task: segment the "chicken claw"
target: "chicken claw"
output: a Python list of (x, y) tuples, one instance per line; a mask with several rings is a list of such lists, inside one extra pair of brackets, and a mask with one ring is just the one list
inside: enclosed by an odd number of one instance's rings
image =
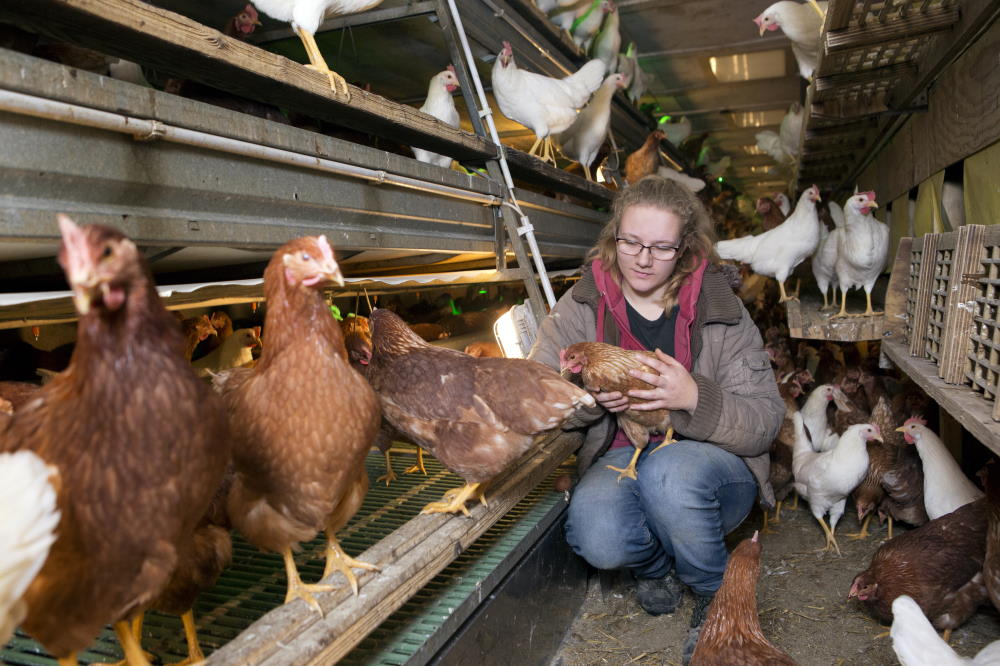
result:
[(197, 635), (196, 626), (192, 610), (187, 610), (181, 617), (188, 649), (188, 656), (184, 660), (166, 665), (169, 666), (192, 666), (203, 663), (205, 659), (204, 655), (201, 649)]
[[(135, 638), (137, 643), (141, 646), (142, 629), (144, 614), (140, 613), (130, 621), (130, 630)], [(125, 666), (129, 663), (126, 658), (114, 664), (110, 664), (102, 662), (93, 662), (91, 666)], [(143, 654), (150, 663), (155, 659), (153, 654), (147, 651), (143, 650)], [(75, 660), (71, 663), (76, 664)], [(59, 665), (62, 666), (61, 660)]]
[[(296, 31), (302, 42), (309, 58), (310, 62), (306, 67), (324, 74), (328, 77), (332, 91), (344, 95), (349, 101), (350, 93), (346, 81), (342, 76), (330, 70), (318, 47), (315, 40), (314, 35), (304, 30), (300, 27), (296, 27)], [(342, 86), (343, 91), (339, 90)]]
[(114, 629), (125, 654), (126, 660), (128, 664), (136, 666), (150, 666), (150, 663), (141, 647), (140, 643), (134, 634), (133, 623), (126, 621), (119, 621), (114, 624)]
[(455, 513), (462, 512), (466, 517), (470, 515), (465, 503), (468, 499), (478, 498), (484, 506), (488, 506), (481, 483), (467, 484), (461, 488), (455, 489), (446, 492), (443, 497), (443, 501), (431, 502), (424, 507), (420, 514), (447, 513)]
[(618, 479), (618, 483), (624, 477), (630, 478), (633, 480), (637, 480), (636, 464), (642, 449), (636, 448), (629, 464), (624, 468), (618, 468), (611, 465), (607, 465), (607, 468), (620, 473)]
[(354, 595), (358, 596), (358, 585), (356, 577), (351, 569), (353, 567), (364, 569), (370, 571), (382, 571), (379, 567), (373, 564), (351, 558), (342, 548), (334, 535), (328, 531), (327, 536), (326, 563), (323, 576), (324, 580), (335, 571), (340, 571), (345, 577), (351, 586)]
[(282, 553), (286, 569), (288, 584), (284, 603), (288, 603), (297, 598), (301, 599), (307, 603), (323, 617), (324, 613), (320, 605), (313, 596), (311, 592), (327, 592), (336, 589), (330, 585), (304, 584), (299, 575), (292, 555), (291, 548), (286, 548)]
[(386, 465), (386, 474), (377, 477), (376, 482), (385, 481), (386, 486), (389, 486), (391, 482), (397, 479), (397, 475), (393, 471), (391, 463), (390, 453), (387, 449), (384, 453)]
[(833, 533), (827, 525), (824, 519), (821, 517), (816, 519), (820, 522), (826, 536), (826, 543), (824, 547), (816, 552), (825, 552), (832, 549), (837, 551), (838, 556), (841, 555), (841, 551)]
[(417, 447), (417, 463), (403, 471), (406, 474), (416, 474), (419, 470), (425, 477), (428, 474), (424, 465), (424, 453), (423, 448)]
[(655, 448), (651, 451), (650, 455), (655, 453), (662, 448), (677, 441), (673, 436), (674, 430), (671, 426), (667, 431), (664, 440)]
[(861, 528), (858, 532), (845, 534), (849, 539), (856, 540), (867, 538), (870, 534), (868, 527), (872, 516), (869, 514), (863, 522)]

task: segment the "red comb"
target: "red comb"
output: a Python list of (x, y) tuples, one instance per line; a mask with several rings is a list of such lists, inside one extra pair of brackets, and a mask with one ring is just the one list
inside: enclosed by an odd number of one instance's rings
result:
[(876, 201), (876, 193), (873, 191), (869, 191), (861, 193), (863, 194), (871, 201)]
[(912, 416), (905, 421), (904, 422), (903, 426), (913, 423), (915, 423), (926, 426), (928, 422), (923, 418), (919, 416)]
[(455, 65), (449, 64), (446, 69), (451, 72), (457, 76), (456, 70), (454, 66)]

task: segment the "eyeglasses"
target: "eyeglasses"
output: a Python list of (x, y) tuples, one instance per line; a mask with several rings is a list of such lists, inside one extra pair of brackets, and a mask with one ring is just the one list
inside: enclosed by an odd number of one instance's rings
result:
[(639, 255), (643, 249), (648, 249), (653, 259), (667, 261), (676, 257), (679, 247), (664, 245), (646, 245), (637, 241), (619, 237), (616, 237), (617, 247), (623, 254), (631, 256)]

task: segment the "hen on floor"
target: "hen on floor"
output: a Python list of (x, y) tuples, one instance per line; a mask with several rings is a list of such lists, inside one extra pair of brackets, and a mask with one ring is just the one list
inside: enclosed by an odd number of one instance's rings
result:
[(780, 302), (791, 300), (786, 292), (784, 283), (795, 267), (814, 252), (819, 242), (819, 220), (815, 205), (820, 199), (818, 187), (814, 185), (805, 190), (791, 215), (780, 226), (755, 236), (749, 236), (716, 242), (716, 250), (721, 258), (734, 260), (749, 264), (756, 273), (778, 279), (781, 296)]
[(802, 394), (801, 386), (793, 380), (779, 384), (779, 391), (786, 405), (785, 417), (778, 434), (769, 449), (769, 480), (775, 496), (776, 504), (773, 517), (769, 519), (768, 510), (764, 508), (764, 522), (761, 530), (763, 534), (771, 533), (770, 524), (781, 522), (780, 516), (783, 503), (794, 487), (793, 464), (793, 455), (795, 432), (793, 415), (798, 412), (797, 398)]
[(756, 588), (760, 573), (762, 547), (757, 534), (741, 542), (730, 555), (723, 577), (723, 581), (710, 606), (689, 666), (795, 666), (796, 662), (788, 655), (769, 642), (761, 630), (756, 599)]
[(595, 399), (584, 390), (562, 379), (554, 370), (534, 361), (502, 358), (475, 358), (458, 351), (431, 346), (414, 334), (398, 316), (384, 308), (371, 314), (373, 352), (368, 377), (380, 400), (385, 418), (414, 442), (431, 452), (444, 466), (464, 479), (466, 486), (446, 494), (445, 501), (432, 503), (423, 509), (425, 513), (449, 512), (469, 514), (464, 502), (475, 497), (485, 504), (484, 485), (529, 451), (537, 435), (556, 429), (582, 405), (595, 406)]
[[(629, 370), (656, 373), (642, 362), (643, 358), (656, 358), (655, 352), (628, 350), (602, 342), (582, 342), (571, 345), (560, 352), (560, 370), (580, 376), (584, 387), (591, 392), (619, 392), (625, 397), (633, 388), (642, 390), (652, 388), (646, 382), (630, 375)], [(616, 414), (618, 425), (636, 450), (626, 468), (607, 467), (620, 473), (618, 478), (626, 477), (636, 480), (636, 463), (641, 453), (649, 443), (652, 434), (665, 434), (665, 440), (650, 453), (672, 442), (673, 430), (670, 425), (670, 410), (662, 409), (647, 411), (629, 409)], [(630, 402), (649, 402), (636, 398), (629, 397)]]
[(983, 494), (964, 473), (939, 437), (926, 426), (926, 422), (917, 416), (906, 420), (897, 430), (903, 433), (905, 443), (915, 445), (922, 462), (924, 481), (924, 501), (927, 515), (932, 519), (951, 513), (958, 508), (982, 497)]
[(778, 205), (770, 197), (762, 197), (757, 199), (755, 206), (755, 212), (761, 216), (762, 230), (767, 231), (778, 226), (785, 220), (786, 216), (781, 211)]
[(288, 578), (287, 602), (299, 597), (323, 613), (312, 592), (329, 590), (329, 586), (303, 584), (292, 556), (292, 550), (325, 529), (327, 544), (324, 578), (340, 570), (357, 593), (357, 580), (351, 568), (378, 570), (374, 565), (350, 558), (340, 546), (335, 535), (358, 510), (369, 485), (364, 460), (379, 426), (378, 400), (363, 377), (350, 368), (340, 327), (324, 301), (323, 288), (344, 283), (341, 272), (325, 236), (296, 238), (277, 250), (265, 269), (264, 288), (268, 306), (265, 321), (267, 343), (254, 370), (236, 369), (215, 377), (215, 384), (225, 400), (233, 425), (235, 478), (228, 498), (228, 513), (235, 527), (257, 548), (282, 554)]
[(811, 446), (817, 452), (827, 451), (832, 447), (836, 440), (828, 441), (828, 436), (831, 431), (828, 424), (827, 407), (834, 399), (836, 388), (829, 384), (822, 384), (813, 389), (801, 410), (803, 423)]
[(856, 598), (867, 606), (881, 622), (892, 622), (892, 603), (898, 597), (905, 594), (913, 598), (936, 627), (948, 634), (967, 620), (988, 597), (982, 574), (984, 560), (987, 528), (986, 500), (977, 500), (911, 531), (898, 535), (882, 544), (873, 556), (869, 567), (854, 578), (848, 598)]
[[(826, 544), (823, 550), (835, 549), (839, 556), (840, 550), (834, 535), (837, 523), (845, 510), (847, 496), (863, 479), (868, 467), (867, 441), (881, 438), (877, 428), (869, 424), (859, 424), (850, 427), (841, 435), (835, 447), (825, 452), (817, 452), (813, 450), (806, 436), (801, 414), (795, 414), (794, 418), (795, 428), (795, 441), (793, 459), (796, 492), (810, 503), (810, 510), (823, 529), (826, 536)], [(829, 512), (831, 526), (827, 527), (823, 517)]]
[(985, 559), (983, 569), (984, 582), (994, 607), (1000, 610), (1000, 463), (994, 460), (986, 464), (986, 469), (980, 472), (985, 479), (988, 525), (986, 543)]
[(1000, 664), (1000, 640), (991, 643), (979, 651), (974, 659), (960, 657), (938, 634), (917, 603), (909, 595), (900, 595), (892, 602), (893, 621), (890, 633), (894, 650), (902, 666), (983, 666)]
[(22, 627), (64, 663), (75, 663), (75, 653), (89, 646), (106, 624), (112, 623), (131, 664), (148, 664), (127, 623), (153, 602), (178, 566), (179, 557), (220, 483), (229, 453), (229, 429), (223, 405), (207, 385), (197, 379), (181, 353), (183, 342), (179, 328), (160, 300), (145, 259), (135, 244), (115, 229), (96, 225), (80, 228), (66, 216), (59, 216), (63, 242), (59, 255), (79, 314), (77, 342), (69, 367), (38, 391), (34, 399), (8, 419), (0, 435), (0, 451), (30, 450), (59, 471), (58, 506), (62, 513), (56, 540), (44, 565), (23, 596), (28, 610)]

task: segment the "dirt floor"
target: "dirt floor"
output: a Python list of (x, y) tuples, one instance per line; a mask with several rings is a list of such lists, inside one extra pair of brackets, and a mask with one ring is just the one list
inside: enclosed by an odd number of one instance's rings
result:
[[(898, 664), (888, 635), (877, 637), (888, 628), (879, 626), (862, 605), (846, 598), (854, 576), (868, 566), (872, 554), (886, 537), (886, 530), (877, 528), (866, 540), (850, 540), (846, 535), (859, 529), (851, 504), (836, 530), (842, 554), (814, 551), (825, 543), (820, 527), (803, 501), (797, 511), (785, 511), (773, 534), (763, 535), (762, 575), (757, 588), (759, 616), (765, 636), (804, 666)], [(673, 615), (653, 617), (643, 611), (636, 600), (633, 583), (627, 574), (592, 575), (586, 600), (550, 666), (679, 664), (693, 604), (688, 593)], [(951, 645), (961, 656), (974, 656), (980, 648), (1000, 637), (1000, 616), (993, 608), (984, 606), (971, 620), (952, 634)], [(760, 526), (762, 517), (758, 509), (730, 536), (730, 549)]]

